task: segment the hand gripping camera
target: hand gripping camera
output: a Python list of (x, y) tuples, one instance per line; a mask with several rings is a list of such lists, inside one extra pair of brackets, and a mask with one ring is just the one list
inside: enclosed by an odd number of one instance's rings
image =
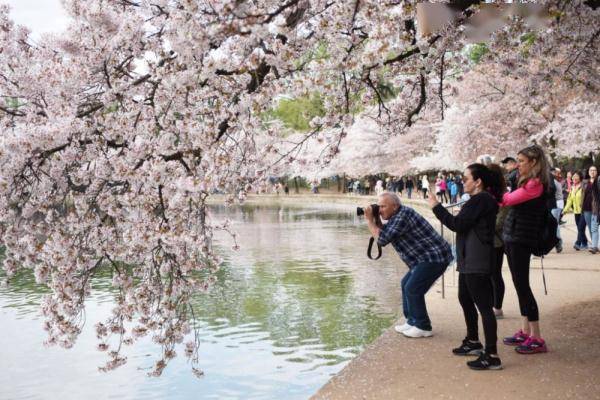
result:
[[(368, 249), (367, 250), (367, 254), (368, 258), (374, 260), (378, 260), (382, 255), (382, 250), (381, 245), (377, 244), (378, 249), (378, 253), (377, 257), (373, 258), (372, 255), (372, 248), (374, 243), (374, 239), (372, 236), (369, 241)], [(378, 226), (382, 228), (382, 224), (379, 212), (379, 208), (378, 204), (371, 204), (372, 214), (373, 214), (373, 218)], [(357, 207), (357, 216), (361, 216), (365, 214), (365, 209), (361, 207)]]

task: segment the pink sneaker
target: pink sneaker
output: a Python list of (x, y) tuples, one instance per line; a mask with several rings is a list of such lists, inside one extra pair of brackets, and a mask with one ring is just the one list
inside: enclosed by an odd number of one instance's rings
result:
[(529, 337), (523, 344), (516, 347), (515, 349), (517, 353), (524, 354), (528, 354), (543, 353), (547, 352), (547, 347), (544, 340), (540, 338)]
[(513, 336), (505, 337), (502, 342), (506, 345), (510, 345), (515, 346), (523, 345), (530, 336), (526, 333), (521, 330), (517, 331)]

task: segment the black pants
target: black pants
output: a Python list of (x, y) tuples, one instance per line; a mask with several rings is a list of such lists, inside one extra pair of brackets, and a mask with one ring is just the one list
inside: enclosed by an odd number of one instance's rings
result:
[(539, 320), (539, 313), (537, 304), (529, 283), (529, 278), (531, 251), (528, 247), (515, 243), (505, 243), (505, 248), (508, 260), (509, 267), (518, 298), (521, 315), (527, 317), (529, 322), (534, 322)]
[(499, 248), (494, 248), (494, 256), (495, 254), (494, 264), (491, 277), (492, 281), (493, 293), (494, 299), (493, 303), (495, 309), (502, 309), (502, 307), (505, 291), (505, 286), (504, 281), (502, 275), (502, 269), (504, 253), (504, 246)]
[(459, 283), (458, 296), (464, 315), (467, 328), (467, 340), (479, 341), (478, 328), (478, 319), (477, 308), (482, 317), (483, 329), (485, 337), (485, 351), (490, 354), (497, 354), (497, 324), (493, 309), (493, 290), (490, 275), (486, 274), (467, 274), (459, 273)]

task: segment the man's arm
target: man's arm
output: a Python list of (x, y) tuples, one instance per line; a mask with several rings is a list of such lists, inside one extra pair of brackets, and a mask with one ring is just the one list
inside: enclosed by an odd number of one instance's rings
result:
[(378, 229), (375, 231), (370, 228), (371, 233), (378, 235), (374, 236), (377, 240), (377, 244), (381, 246), (385, 246), (396, 239), (406, 234), (409, 228), (409, 225), (405, 219), (405, 218), (400, 219), (393, 215), (384, 226), (379, 226), (375, 225), (373, 228)]
[(369, 231), (370, 231), (372, 236), (377, 240), (381, 231), (381, 229), (375, 221), (373, 217), (372, 209), (371, 206), (369, 206), (365, 208), (365, 217), (368, 227)]

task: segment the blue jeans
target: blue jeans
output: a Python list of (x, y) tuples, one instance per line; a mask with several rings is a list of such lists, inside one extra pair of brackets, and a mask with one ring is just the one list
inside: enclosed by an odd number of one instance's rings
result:
[(443, 263), (423, 262), (410, 269), (402, 279), (401, 283), (403, 306), (403, 312), (407, 323), (420, 329), (425, 330), (432, 330), (431, 322), (428, 315), (425, 302), (425, 295), (435, 282), (444, 272), (449, 264)]
[[(560, 216), (562, 212), (562, 209), (560, 208), (555, 208), (551, 210), (551, 213), (557, 221), (558, 223), (560, 220)], [(556, 237), (561, 241), (562, 241), (560, 233), (560, 224), (558, 224), (557, 227)]]
[(585, 220), (587, 226), (590, 233), (591, 241), (591, 246), (597, 248), (598, 246), (598, 223), (597, 216), (590, 211), (584, 211), (583, 213)]
[(600, 221), (597, 215), (592, 214), (590, 217), (590, 222), (588, 225), (590, 229), (591, 239), (591, 247), (598, 249), (600, 229), (599, 225)]

